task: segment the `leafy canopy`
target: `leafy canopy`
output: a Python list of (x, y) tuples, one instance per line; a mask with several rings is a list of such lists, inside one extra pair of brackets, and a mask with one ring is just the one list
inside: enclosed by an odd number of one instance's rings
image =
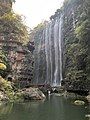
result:
[[(1, 33), (4, 37), (4, 39), (6, 35), (6, 40), (15, 40), (22, 43), (26, 43), (29, 39), (29, 35), (27, 34), (29, 33), (28, 28), (25, 24), (24, 26), (24, 21), (22, 20), (22, 16), (19, 15), (14, 13), (15, 12), (13, 12), (9, 10), (8, 11), (6, 7), (7, 12), (6, 10), (3, 14), (0, 14), (0, 35)], [(4, 7), (1, 7), (1, 4), (0, 7), (2, 8)]]

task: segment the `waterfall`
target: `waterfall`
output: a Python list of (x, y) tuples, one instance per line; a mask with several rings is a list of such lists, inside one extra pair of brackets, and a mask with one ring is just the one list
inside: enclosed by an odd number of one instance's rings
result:
[(35, 44), (35, 48), (36, 46), (35, 51), (35, 56), (34, 54), (35, 58), (35, 70), (34, 68), (35, 74), (35, 78), (34, 83), (38, 84), (39, 82), (39, 67), (40, 61), (39, 54), (40, 48), (39, 50), (39, 45)]
[[(36, 75), (37, 80), (37, 84), (41, 83), (44, 84), (50, 84), (52, 86), (61, 86), (62, 76), (62, 22), (63, 18), (62, 20), (62, 15), (58, 17), (51, 21), (47, 23), (46, 24), (44, 29), (43, 30), (42, 36), (40, 31), (40, 35), (38, 36), (39, 40), (39, 46), (38, 46), (36, 51), (38, 51), (36, 59), (38, 59), (40, 59), (35, 61), (37, 61), (36, 66), (38, 67), (34, 68), (38, 70), (36, 70), (37, 72), (35, 73), (40, 75)], [(42, 46), (44, 46), (43, 52), (45, 56), (43, 60), (45, 62), (40, 63), (40, 60), (41, 59), (40, 55), (40, 51), (42, 51)], [(39, 77), (43, 75), (44, 72), (45, 74), (45, 79), (43, 76), (44, 80), (43, 81), (41, 77)], [(40, 68), (40, 65), (41, 63), (44, 68), (45, 66), (45, 70), (42, 68)], [(41, 72), (40, 69), (42, 70), (42, 73), (39, 72)], [(43, 41), (43, 44), (40, 42)], [(43, 37), (40, 37), (41, 36)]]
[(59, 57), (58, 44), (59, 37), (58, 34), (59, 33), (58, 28), (59, 27), (58, 24), (58, 19), (55, 20), (54, 31), (54, 42), (55, 56), (55, 70), (54, 75), (53, 86), (59, 85), (58, 84), (59, 78), (58, 72), (59, 74)]
[(54, 41), (55, 55), (55, 70), (54, 75), (53, 86), (59, 86), (60, 85), (61, 87), (62, 75), (62, 14), (61, 17), (55, 20), (54, 31)]
[(49, 33), (49, 27), (47, 23), (45, 31), (45, 48), (46, 60), (46, 78), (45, 83), (47, 84), (49, 81), (49, 40), (48, 42), (49, 35), (48, 31)]
[[(45, 83), (49, 83), (53, 86), (61, 86), (62, 76), (62, 47), (61, 43), (62, 45), (61, 41), (62, 37), (61, 38), (62, 34), (61, 36), (62, 32), (62, 15), (61, 17), (56, 19), (54, 22), (52, 21), (46, 25), (45, 32), (45, 46), (46, 62), (46, 67), (47, 65), (46, 69), (47, 67), (46, 72), (46, 79)], [(53, 69), (53, 65), (54, 67), (54, 72)], [(52, 49), (52, 45), (53, 43), (53, 47)], [(54, 52), (53, 51), (54, 48)], [(53, 56), (54, 53), (54, 57)], [(54, 62), (53, 61), (54, 58)]]
[(53, 81), (53, 68), (52, 55), (52, 43), (51, 39), (52, 29), (52, 23), (50, 23), (49, 26), (49, 44), (50, 52), (49, 50), (50, 54), (50, 83), (54, 82)]
[(61, 87), (61, 82), (63, 78), (62, 75), (62, 25), (63, 21), (62, 17), (64, 16), (61, 16), (59, 22), (59, 48), (60, 58), (59, 56), (60, 60), (60, 85)]

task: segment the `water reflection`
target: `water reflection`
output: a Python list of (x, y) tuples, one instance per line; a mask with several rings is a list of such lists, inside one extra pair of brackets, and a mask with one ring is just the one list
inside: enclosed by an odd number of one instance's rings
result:
[(0, 120), (89, 120), (89, 118), (86, 118), (85, 115), (88, 114), (89, 114), (89, 109), (90, 111), (89, 105), (87, 106), (76, 106), (72, 104), (71, 103), (72, 100), (68, 99), (67, 101), (65, 98), (59, 96), (51, 95), (52, 96), (47, 96), (47, 100), (43, 101), (39, 101), (26, 103), (18, 104), (8, 104), (1, 106), (0, 107)]
[(13, 103), (9, 104), (4, 104), (0, 106), (0, 120), (3, 120), (9, 116), (7, 115), (10, 115), (12, 111), (13, 107)]

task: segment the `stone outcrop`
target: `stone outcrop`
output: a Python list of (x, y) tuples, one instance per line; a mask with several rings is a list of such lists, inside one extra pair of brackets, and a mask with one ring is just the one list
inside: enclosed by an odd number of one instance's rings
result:
[(16, 66), (17, 65), (16, 69), (16, 73), (15, 74), (16, 78), (18, 81), (19, 87), (22, 88), (29, 86), (31, 82), (33, 79), (33, 72), (34, 60), (33, 53), (32, 55), (31, 51), (28, 50), (27, 46), (22, 46), (22, 50), (20, 51), (21, 50), (16, 51), (18, 52), (17, 62)]
[(46, 98), (44, 94), (41, 92), (43, 91), (41, 91), (37, 88), (33, 88), (29, 87), (31, 88), (23, 89), (21, 92), (22, 96), (23, 94), (24, 100), (42, 100)]
[(34, 62), (33, 58), (34, 60), (32, 53), (28, 50), (27, 46), (23, 46), (22, 43), (19, 42), (14, 40), (7, 40), (7, 42), (4, 38), (4, 36), (0, 36), (0, 50), (2, 50), (6, 52), (7, 54), (7, 58), (10, 65), (11, 70), (12, 71), (8, 74), (7, 79), (16, 83), (17, 85), (18, 83), (20, 87), (24, 87), (30, 84), (32, 79), (33, 79), (33, 68)]

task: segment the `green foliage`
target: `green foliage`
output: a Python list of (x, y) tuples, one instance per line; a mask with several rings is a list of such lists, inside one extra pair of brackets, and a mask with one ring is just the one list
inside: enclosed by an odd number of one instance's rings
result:
[(4, 91), (6, 93), (10, 100), (13, 98), (13, 92), (14, 92), (12, 88), (11, 83), (6, 80), (4, 80), (0, 75), (0, 90)]
[[(69, 19), (68, 14), (67, 10), (66, 13), (67, 11), (67, 15), (65, 14), (66, 15), (64, 21), (64, 29), (67, 29), (68, 27), (68, 33), (65, 33), (65, 48), (66, 46), (65, 57), (66, 61), (65, 62), (65, 78), (70, 81), (80, 81), (79, 84), (80, 84), (80, 82), (84, 84), (85, 82), (85, 85), (87, 80), (88, 82), (90, 79), (90, 19), (89, 14), (90, 6), (90, 2), (89, 0), (81, 1), (70, 0), (66, 0), (65, 3), (65, 10), (69, 7), (73, 6), (74, 16), (74, 22), (77, 21), (75, 24), (75, 28), (73, 30), (73, 16), (71, 15)], [(72, 21), (68, 21), (71, 20), (72, 18)], [(70, 32), (71, 27), (72, 29)], [(90, 82), (86, 83), (88, 84)]]
[(76, 37), (81, 40), (82, 39), (88, 35), (89, 35), (90, 29), (90, 21), (88, 19), (84, 21), (77, 27), (76, 26), (75, 34), (76, 32)]
[(5, 61), (7, 61), (6, 57), (2, 51), (0, 51), (0, 62), (4, 63), (5, 65)]
[(23, 101), (23, 97), (21, 93), (22, 92), (16, 91), (18, 92), (14, 92), (14, 90), (12, 86), (14, 86), (11, 84), (14, 84), (4, 79), (0, 76), (0, 90), (4, 92), (7, 96), (10, 102), (22, 102)]
[(77, 80), (81, 81), (80, 80), (82, 81), (86, 79), (86, 74), (81, 70), (77, 70), (74, 68), (70, 68), (72, 69), (68, 69), (68, 72), (66, 78), (71, 81), (71, 80), (74, 81), (79, 81)]
[(28, 41), (29, 37), (28, 33), (27, 26), (24, 25), (22, 18), (23, 17), (16, 14), (11, 11), (7, 12), (6, 13), (6, 10), (4, 14), (0, 16), (0, 34), (2, 34), (3, 35), (5, 40), (16, 40), (16, 41), (24, 43)]
[(10, 12), (11, 11), (11, 7), (8, 3), (7, 5), (4, 3), (0, 2), (0, 16), (2, 16), (6, 13)]
[(43, 29), (45, 27), (46, 23), (49, 23), (46, 21), (42, 22), (41, 23), (37, 25), (38, 26), (34, 28), (34, 31), (39, 31)]
[(83, 68), (85, 71), (87, 75), (87, 80), (90, 80), (90, 76), (89, 78), (90, 74), (89, 76), (90, 72), (90, 47), (89, 49), (90, 45), (90, 34), (89, 36), (90, 32), (90, 19), (88, 17), (88, 15), (86, 20), (82, 20), (84, 21), (80, 23), (76, 28), (75, 32), (76, 36), (79, 40), (79, 45), (80, 43), (82, 47), (82, 51), (83, 49), (86, 56), (84, 60), (85, 60), (86, 66), (87, 67)]
[(4, 68), (2, 69), (0, 69), (0, 74), (2, 77), (6, 77), (8, 74), (9, 71), (10, 73), (10, 66), (7, 58), (5, 54), (1, 51), (0, 52), (0, 68)]

